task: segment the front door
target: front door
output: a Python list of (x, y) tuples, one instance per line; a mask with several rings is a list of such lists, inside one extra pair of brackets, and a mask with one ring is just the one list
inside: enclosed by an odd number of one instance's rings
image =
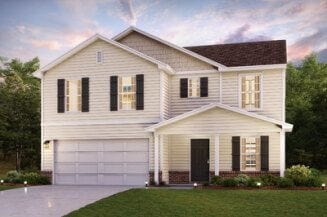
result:
[(191, 181), (208, 181), (209, 179), (209, 139), (192, 139), (191, 142)]

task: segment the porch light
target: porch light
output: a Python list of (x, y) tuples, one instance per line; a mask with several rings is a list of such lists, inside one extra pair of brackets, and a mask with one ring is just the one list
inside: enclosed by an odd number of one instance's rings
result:
[(323, 190), (325, 190), (326, 184), (325, 183), (321, 183), (323, 184), (321, 185)]
[(1, 186), (4, 182), (4, 180), (0, 180)]
[(43, 144), (44, 148), (45, 149), (49, 149), (50, 147), (50, 142), (51, 141), (47, 140), (46, 141), (45, 140)]
[(24, 181), (24, 185), (26, 186), (27, 185), (27, 181)]
[(198, 184), (196, 183), (193, 184), (194, 188), (197, 188)]

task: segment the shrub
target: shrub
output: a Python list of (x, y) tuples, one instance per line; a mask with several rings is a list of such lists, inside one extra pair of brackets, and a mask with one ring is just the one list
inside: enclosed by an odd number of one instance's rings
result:
[(306, 181), (306, 186), (311, 187), (320, 187), (322, 183), (322, 179), (321, 181), (320, 177), (316, 177), (313, 176), (309, 177)]
[(278, 183), (278, 177), (274, 176), (270, 174), (266, 174), (261, 176), (260, 177), (260, 178), (262, 182), (263, 185), (270, 186), (276, 186)]
[(249, 179), (250, 179), (247, 175), (243, 174), (239, 174), (238, 176), (233, 179), (236, 181), (238, 186), (247, 186)]
[(12, 183), (16, 184), (18, 183), (22, 183), (21, 176), (22, 175), (15, 170), (13, 170), (8, 172), (7, 171), (6, 178), (5, 177), (4, 182), (8, 183)]
[(247, 185), (249, 187), (257, 187), (257, 183), (260, 182), (262, 183), (262, 180), (260, 178), (256, 177), (252, 177), (250, 178), (249, 179)]
[(311, 170), (307, 167), (303, 165), (296, 165), (289, 168), (287, 169), (285, 173), (285, 177), (291, 179), (297, 187), (298, 186), (305, 186), (308, 178), (309, 178), (311, 174)]
[(211, 184), (214, 185), (221, 185), (222, 183), (222, 178), (219, 176), (213, 176), (211, 179)]
[(48, 177), (41, 175), (35, 172), (29, 172), (31, 173), (26, 173), (21, 176), (21, 178), (23, 181), (27, 181), (27, 183), (32, 184), (39, 184), (43, 185), (50, 184), (50, 182), (48, 178)]
[(229, 179), (224, 179), (222, 183), (223, 186), (226, 187), (234, 187), (238, 185), (238, 182), (233, 178), (227, 178)]
[(285, 188), (289, 187), (293, 187), (294, 185), (293, 181), (291, 181), (293, 180), (288, 178), (282, 177), (281, 177), (278, 182), (278, 187)]
[(8, 171), (6, 175), (7, 178), (11, 179), (12, 178), (16, 178), (20, 177), (20, 173), (19, 173), (15, 170), (10, 170), (12, 171)]

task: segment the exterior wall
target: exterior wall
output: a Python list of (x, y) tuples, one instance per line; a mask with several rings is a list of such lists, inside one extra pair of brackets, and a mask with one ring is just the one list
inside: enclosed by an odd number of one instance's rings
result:
[(166, 135), (162, 135), (160, 139), (161, 139), (160, 146), (160, 170), (162, 173), (162, 181), (169, 183), (169, 146), (170, 137)]
[[(170, 91), (171, 101), (170, 99), (171, 107), (171, 117), (173, 117), (195, 109), (208, 104), (213, 103), (219, 102), (220, 91), (219, 86), (220, 82), (219, 81), (219, 73), (204, 73), (192, 75), (188, 74), (178, 75), (171, 76), (171, 86)], [(208, 77), (208, 97), (185, 98), (180, 98), (180, 78), (188, 78), (190, 77)]]
[(240, 107), (239, 103), (240, 99), (240, 93), (239, 95), (240, 87), (240, 83), (239, 76), (246, 74), (257, 73), (262, 75), (262, 82), (261, 86), (262, 90), (262, 107), (259, 111), (253, 111), (258, 114), (273, 118), (278, 120), (282, 120), (282, 101), (283, 87), (282, 70), (281, 69), (277, 70), (254, 71), (244, 72), (230, 72), (222, 73), (222, 103), (228, 105), (236, 107)]
[(162, 127), (157, 130), (158, 135), (159, 134), (209, 134), (207, 133), (214, 134), (218, 132), (221, 134), (228, 133), (238, 134), (243, 133), (257, 133), (280, 132), (281, 129), (277, 126), (271, 123), (247, 116), (223, 109), (218, 108), (214, 108), (196, 115), (174, 123), (174, 124)]
[(161, 120), (165, 120), (170, 118), (170, 87), (171, 89), (170, 81), (170, 77), (167, 73), (161, 72), (160, 75), (160, 84), (161, 88), (160, 89), (162, 90), (160, 94), (160, 99), (161, 103), (160, 107), (161, 111)]
[(143, 53), (169, 65), (177, 71), (187, 71), (200, 70), (211, 69), (214, 68), (210, 65), (189, 55), (183, 53), (175, 49), (161, 43), (157, 41), (147, 37), (136, 32), (133, 32), (118, 41), (119, 42), (128, 46)]

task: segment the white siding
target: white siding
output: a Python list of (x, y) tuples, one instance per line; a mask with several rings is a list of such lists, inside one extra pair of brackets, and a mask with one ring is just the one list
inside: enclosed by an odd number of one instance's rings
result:
[(167, 184), (169, 181), (169, 158), (168, 160), (169, 154), (169, 136), (167, 135), (161, 135), (161, 140), (162, 140), (160, 144), (161, 145), (160, 150), (160, 169), (162, 173), (162, 180), (166, 182)]
[(170, 87), (170, 77), (167, 73), (161, 72), (161, 90), (162, 88), (161, 97), (161, 112), (162, 116), (161, 118), (165, 120), (165, 119), (169, 119), (170, 115), (170, 97), (169, 93)]
[[(170, 90), (171, 101), (170, 99), (171, 105), (171, 117), (173, 117), (195, 109), (200, 107), (211, 103), (215, 103), (219, 102), (219, 94), (220, 96), (219, 89), (219, 73), (202, 73), (204, 74), (190, 75), (175, 75), (171, 77), (171, 86)], [(204, 77), (208, 77), (208, 97), (185, 98), (180, 98), (180, 78), (188, 78), (193, 77), (197, 78)]]
[(208, 64), (189, 55), (183, 53), (175, 49), (147, 37), (135, 32), (133, 32), (125, 37), (119, 40), (119, 42), (128, 46), (145, 54), (163, 62), (169, 65), (177, 71), (183, 71), (211, 69), (214, 68)]
[(179, 134), (192, 133), (196, 134), (219, 133), (233, 133), (256, 132), (280, 132), (280, 128), (275, 125), (271, 123), (254, 118), (243, 115), (223, 109), (218, 108), (214, 108), (196, 115), (163, 127), (162, 127), (157, 130), (157, 133), (170, 134)]

